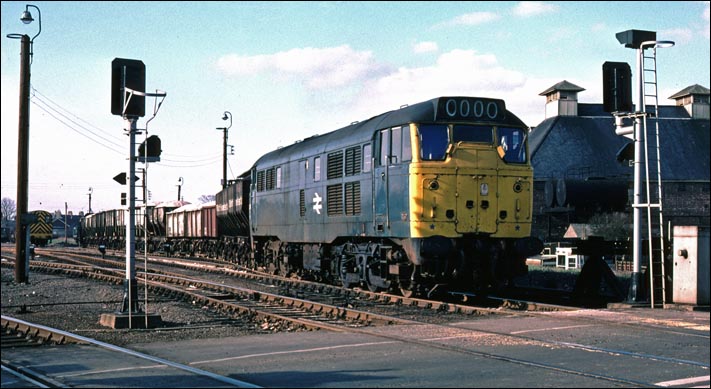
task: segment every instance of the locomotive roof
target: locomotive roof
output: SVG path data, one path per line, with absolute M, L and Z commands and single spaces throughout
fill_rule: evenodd
M 439 100 L 452 98 L 459 99 L 465 98 L 478 99 L 474 97 L 460 97 L 439 97 L 380 114 L 364 121 L 357 122 L 347 126 L 322 135 L 316 135 L 282 148 L 275 150 L 264 155 L 255 162 L 254 168 L 267 167 L 298 159 L 306 158 L 349 145 L 354 145 L 371 141 L 376 130 L 411 123 L 425 123 L 437 120 Z M 521 120 L 506 109 L 503 120 L 497 120 L 497 123 L 515 126 L 526 126 Z M 486 99 L 500 102 L 501 107 L 505 108 L 503 101 L 494 99 Z

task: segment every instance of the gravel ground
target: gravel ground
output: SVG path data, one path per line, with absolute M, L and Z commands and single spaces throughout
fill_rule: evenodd
M 35 272 L 30 272 L 28 284 L 15 284 L 14 279 L 14 269 L 2 266 L 2 293 L 1 306 L 2 314 L 75 333 L 116 345 L 161 341 L 214 338 L 270 333 L 281 331 L 277 327 L 268 323 L 259 323 L 230 320 L 203 307 L 196 306 L 188 302 L 153 296 L 148 302 L 148 312 L 160 314 L 163 323 L 162 327 L 150 330 L 118 330 L 102 326 L 99 322 L 101 314 L 118 312 L 123 298 L 123 285 L 111 285 L 90 279 Z M 517 285 L 540 286 L 570 291 L 574 288 L 577 272 L 530 266 L 529 274 L 516 280 Z M 629 280 L 623 275 L 620 280 L 625 288 Z M 144 291 L 139 286 L 139 295 Z
M 159 298 L 148 301 L 148 312 L 160 314 L 164 327 L 150 330 L 138 330 L 114 329 L 102 326 L 99 322 L 101 314 L 118 312 L 123 298 L 123 285 L 111 285 L 84 278 L 71 278 L 65 275 L 59 275 L 30 272 L 28 284 L 18 284 L 14 282 L 14 270 L 2 267 L 1 314 L 75 333 L 116 345 L 190 339 L 217 338 L 277 332 L 266 323 L 234 322 L 226 323 L 226 318 L 187 302 Z

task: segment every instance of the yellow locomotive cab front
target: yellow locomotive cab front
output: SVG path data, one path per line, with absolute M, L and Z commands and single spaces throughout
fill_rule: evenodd
M 434 125 L 411 125 L 414 153 L 410 171 L 410 204 L 411 236 L 416 239 L 437 236 L 449 238 L 459 238 L 469 234 L 503 238 L 516 238 L 529 237 L 531 228 L 532 169 L 526 158 L 525 128 L 507 128 L 494 126 L 457 124 L 444 126 L 440 124 L 433 130 Z M 432 152 L 424 142 L 428 142 L 435 132 L 439 131 L 439 137 L 447 136 L 448 141 L 442 155 Z M 515 138 L 517 156 L 508 156 L 499 142 L 495 142 L 496 138 L 505 140 Z

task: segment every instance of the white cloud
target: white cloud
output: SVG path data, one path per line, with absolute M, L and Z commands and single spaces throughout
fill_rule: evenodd
M 512 99 L 519 95 L 525 95 L 527 101 L 540 92 L 536 90 L 527 90 L 527 79 L 522 73 L 507 69 L 499 64 L 495 56 L 488 54 L 479 54 L 472 50 L 454 50 L 440 55 L 434 65 L 415 68 L 401 68 L 386 76 L 375 79 L 363 87 L 357 101 L 353 103 L 361 117 L 354 117 L 353 120 L 359 120 L 388 110 L 395 109 L 404 104 L 412 104 L 441 96 L 458 95 Z M 538 109 L 542 115 L 543 100 Z
M 671 40 L 678 44 L 685 44 L 691 42 L 694 34 L 691 29 L 687 28 L 677 28 L 675 29 L 671 29 L 660 31 L 657 35 L 658 39 L 665 40 Z
M 711 6 L 708 1 L 707 3 L 706 1 L 706 5 L 702 13 L 703 26 L 700 31 L 703 36 L 707 39 L 709 39 L 711 34 L 711 29 L 710 25 L 711 14 L 710 10 Z
M 313 93 L 308 94 L 309 101 L 300 103 L 318 107 L 316 113 L 323 121 L 331 118 L 341 124 L 362 120 L 406 104 L 413 104 L 440 96 L 457 95 L 488 97 L 505 99 L 508 108 L 529 125 L 536 125 L 543 120 L 545 99 L 538 97 L 538 93 L 561 80 L 543 80 L 527 78 L 522 72 L 509 69 L 499 63 L 495 55 L 459 49 L 440 54 L 432 64 L 426 66 L 392 69 L 376 60 L 370 52 L 357 52 L 346 46 L 325 49 L 295 49 L 274 54 L 247 57 L 234 55 L 222 57 L 217 66 L 228 75 L 249 75 L 262 74 L 268 77 L 287 81 L 298 80 L 312 88 Z M 348 117 L 333 117 L 332 112 L 348 112 Z M 417 45 L 432 47 L 426 41 Z
M 472 12 L 474 13 L 469 13 L 458 16 L 448 21 L 439 24 L 438 26 L 447 26 L 478 25 L 494 21 L 499 19 L 500 17 L 498 14 L 490 12 Z
M 513 8 L 513 14 L 520 17 L 528 17 L 557 11 L 559 7 L 555 5 L 547 4 L 543 2 L 537 1 L 524 1 L 521 2 Z
M 428 41 L 426 42 L 420 42 L 413 45 L 413 52 L 418 53 L 436 52 L 439 48 L 436 42 L 432 42 Z
M 217 68 L 225 74 L 229 76 L 255 75 L 265 73 L 275 77 L 296 80 L 304 83 L 308 88 L 317 89 L 342 86 L 356 80 L 369 77 L 370 73 L 380 71 L 380 67 L 376 64 L 371 51 L 356 51 L 347 45 L 325 48 L 299 48 L 268 55 L 242 56 L 235 54 L 227 55 L 218 59 Z

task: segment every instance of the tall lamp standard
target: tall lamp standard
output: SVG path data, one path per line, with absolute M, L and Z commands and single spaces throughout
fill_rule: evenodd
M 675 46 L 673 41 L 657 41 L 655 31 L 628 30 L 615 34 L 618 42 L 628 48 L 636 50 L 637 84 L 637 104 L 635 112 L 622 116 L 634 118 L 635 122 L 631 130 L 623 128 L 615 132 L 619 135 L 633 135 L 634 144 L 633 207 L 633 269 L 628 300 L 632 302 L 639 302 L 644 300 L 641 291 L 641 270 L 642 248 L 641 221 L 642 195 L 642 184 L 641 180 L 642 172 L 643 152 L 646 148 L 646 127 L 644 117 L 648 116 L 645 105 L 645 87 L 644 74 L 646 70 L 644 64 L 644 50 L 650 48 L 663 48 Z M 653 286 L 650 282 L 650 297 L 653 293 Z M 648 255 L 652 257 L 651 249 Z M 650 199 L 645 199 L 648 204 Z M 648 225 L 652 220 L 647 220 Z M 654 81 L 656 84 L 656 75 Z
M 227 168 L 227 140 L 229 127 L 230 129 L 232 125 L 232 115 L 229 111 L 225 111 L 223 115 L 222 120 L 230 120 L 230 123 L 228 127 L 219 127 L 215 129 L 219 130 L 223 130 L 223 170 L 222 187 L 224 190 L 227 186 L 226 172 Z
M 41 13 L 38 6 L 27 4 L 25 10 L 21 15 L 20 19 L 24 24 L 28 24 L 35 20 L 28 9 L 31 7 L 37 10 L 39 22 L 39 29 L 36 35 L 30 40 L 29 36 L 25 34 L 7 34 L 8 38 L 21 40 L 20 94 L 19 105 L 18 136 L 18 157 L 17 190 L 16 237 L 16 251 L 15 282 L 20 283 L 26 283 L 28 279 L 29 262 L 28 257 L 29 236 L 27 229 L 30 222 L 27 218 L 28 204 L 28 172 L 29 150 L 29 100 L 30 78 L 30 67 L 32 60 L 34 39 L 41 34 Z

